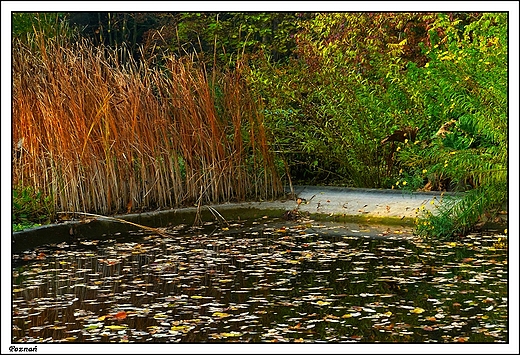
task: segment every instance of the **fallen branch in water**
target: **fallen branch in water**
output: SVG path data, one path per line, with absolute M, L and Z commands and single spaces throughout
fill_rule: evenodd
M 170 236 L 172 235 L 160 229 L 146 226 L 142 225 L 122 219 L 114 217 L 107 216 L 89 213 L 81 212 L 56 212 L 59 214 L 73 214 L 71 215 L 78 214 L 84 216 L 90 217 L 94 217 L 97 219 L 104 219 L 116 222 L 118 222 L 132 225 L 146 230 L 154 232 L 162 236 Z
M 227 225 L 229 226 L 229 224 L 225 218 L 214 208 L 210 206 L 206 206 L 208 209 L 213 215 L 217 221 L 219 221 L 223 222 Z M 219 219 L 220 216 L 220 221 Z

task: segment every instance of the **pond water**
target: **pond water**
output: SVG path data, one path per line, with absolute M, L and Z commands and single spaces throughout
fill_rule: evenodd
M 286 221 L 274 218 L 263 218 L 246 223 L 238 221 L 225 225 L 206 223 L 203 227 L 181 226 L 165 229 L 166 235 L 133 235 L 130 239 L 112 236 L 102 239 L 48 245 L 13 255 L 13 319 L 12 342 L 135 342 L 174 343 L 241 342 L 310 342 L 314 343 L 365 342 L 508 342 L 508 277 L 506 236 L 495 233 L 470 235 L 453 242 L 423 241 L 403 227 L 372 227 L 317 221 Z

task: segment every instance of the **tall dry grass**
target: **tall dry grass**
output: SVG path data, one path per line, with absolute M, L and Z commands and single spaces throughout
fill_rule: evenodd
M 130 61 L 123 65 L 118 64 L 120 52 L 103 48 L 94 48 L 84 41 L 71 44 L 61 39 L 45 39 L 40 34 L 29 44 L 13 43 L 13 179 L 13 186 L 31 186 L 53 198 L 56 211 L 69 210 L 108 214 L 116 212 L 185 206 L 195 203 L 212 203 L 258 198 L 273 198 L 281 192 L 282 187 L 269 150 L 260 107 L 241 76 L 240 69 L 226 73 L 216 73 L 214 82 L 209 82 L 206 71 L 189 58 L 166 58 L 164 68 L 152 67 L 145 62 Z

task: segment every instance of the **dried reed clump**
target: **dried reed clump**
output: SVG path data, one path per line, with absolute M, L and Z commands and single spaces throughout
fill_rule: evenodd
M 106 214 L 134 209 L 166 208 L 190 205 L 194 203 L 214 203 L 252 198 L 273 198 L 283 190 L 268 145 L 260 108 L 237 70 L 217 75 L 214 82 L 208 82 L 207 73 L 188 58 L 165 58 L 165 68 L 151 68 L 143 62 L 131 61 L 118 66 L 118 52 L 103 48 L 94 48 L 85 41 L 79 41 L 74 45 L 37 36 L 34 43 L 27 45 L 17 42 L 13 47 L 13 185 L 30 186 L 53 198 L 56 210 L 71 210 Z

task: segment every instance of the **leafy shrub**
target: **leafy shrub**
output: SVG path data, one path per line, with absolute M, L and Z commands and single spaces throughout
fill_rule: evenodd
M 421 53 L 416 51 L 415 43 L 426 33 L 424 27 L 431 15 L 397 14 L 390 16 L 383 14 L 319 14 L 301 23 L 301 30 L 296 36 L 296 57 L 286 66 L 272 66 L 261 56 L 252 66 L 251 82 L 266 101 L 266 107 L 270 113 L 266 120 L 274 134 L 278 150 L 285 154 L 294 176 L 307 181 L 311 175 L 316 181 L 362 187 L 390 187 L 391 183 L 389 177 L 393 172 L 388 168 L 386 159 L 390 152 L 380 145 L 381 139 L 404 124 L 414 123 L 420 119 L 415 98 L 400 86 L 394 84 L 395 77 L 392 73 L 400 75 L 400 69 L 404 60 L 423 61 Z
M 53 218 L 54 214 L 53 204 L 51 196 L 44 196 L 41 191 L 37 191 L 31 187 L 23 187 L 19 186 L 12 189 L 12 217 L 13 229 L 16 230 L 28 228 L 43 223 L 47 223 Z
M 418 232 L 438 236 L 446 236 L 456 232 L 465 232 L 479 220 L 485 212 L 499 211 L 507 200 L 507 166 L 508 152 L 507 127 L 507 14 L 497 13 L 487 13 L 462 29 L 458 27 L 460 21 L 440 14 L 430 31 L 435 34 L 442 33 L 441 37 L 432 36 L 432 47 L 426 52 L 430 61 L 422 68 L 411 66 L 406 85 L 417 91 L 432 122 L 438 127 L 448 120 L 453 120 L 454 124 L 444 133 L 436 136 L 433 127 L 427 128 L 432 135 L 429 141 L 419 149 L 405 149 L 398 155 L 401 163 L 410 167 L 425 166 L 436 179 L 447 179 L 450 183 L 450 189 L 466 191 L 462 198 L 454 199 L 440 208 L 437 214 L 424 216 L 430 222 L 427 226 L 423 223 L 419 223 Z

